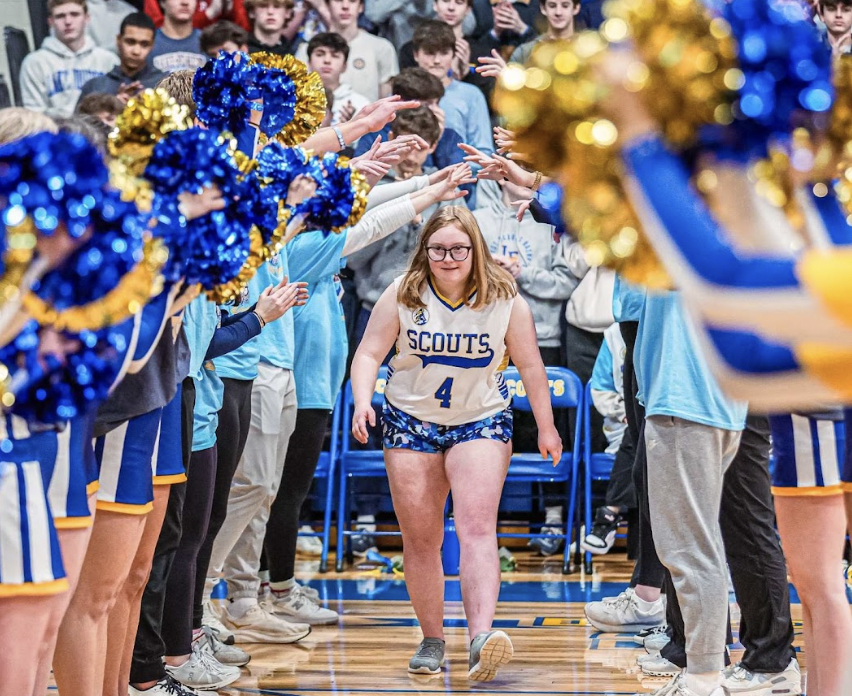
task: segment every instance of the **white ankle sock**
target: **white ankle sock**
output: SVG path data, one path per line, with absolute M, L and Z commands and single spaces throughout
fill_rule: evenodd
M 562 506 L 545 506 L 545 524 L 549 526 L 562 526 Z
M 257 600 L 253 598 L 245 598 L 238 598 L 230 601 L 228 608 L 229 613 L 232 617 L 237 619 L 242 618 L 251 607 L 257 604 Z
M 648 613 L 652 611 L 656 608 L 657 602 L 649 602 L 644 600 L 634 593 L 633 596 L 637 606 L 641 611 Z
M 687 672 L 684 676 L 686 686 L 698 696 L 709 696 L 722 682 L 721 674 L 719 672 L 701 673 L 691 673 Z
M 292 591 L 296 584 L 295 577 L 288 580 L 279 582 L 270 582 L 270 588 L 277 596 L 282 597 L 287 596 Z

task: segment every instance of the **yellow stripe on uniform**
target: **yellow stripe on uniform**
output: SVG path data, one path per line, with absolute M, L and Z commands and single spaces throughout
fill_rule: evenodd
M 796 272 L 804 287 L 823 304 L 830 314 L 848 326 L 852 326 L 852 295 L 849 291 L 849 281 L 852 276 L 852 249 L 835 248 L 830 251 L 820 250 L 807 250 L 797 264 Z
M 86 491 L 87 496 L 90 496 L 98 492 L 100 488 L 100 483 L 97 479 L 87 484 Z
M 68 590 L 69 586 L 68 581 L 65 577 L 60 579 L 38 583 L 0 584 L 0 598 L 20 596 L 42 596 L 58 594 Z
M 62 517 L 54 518 L 54 525 L 56 529 L 79 529 L 91 527 L 94 520 L 93 516 L 89 515 L 90 516 L 66 517 Z
M 826 497 L 843 494 L 842 486 L 838 484 L 833 486 L 823 487 L 818 486 L 806 487 L 780 487 L 772 486 L 772 492 L 775 497 Z
M 179 473 L 181 474 L 176 474 L 156 476 L 153 477 L 153 485 L 164 485 L 182 483 L 186 481 L 187 477 L 185 473 Z
M 148 513 L 153 510 L 153 501 L 142 505 L 138 505 L 112 502 L 110 501 L 98 500 L 95 507 L 99 510 L 115 512 L 124 514 L 137 515 L 143 515 Z

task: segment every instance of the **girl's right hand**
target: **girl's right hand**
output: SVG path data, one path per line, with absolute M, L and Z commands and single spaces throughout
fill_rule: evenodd
M 369 433 L 367 427 L 367 423 L 375 428 L 376 422 L 375 410 L 368 404 L 365 406 L 356 406 L 353 413 L 352 426 L 351 432 L 354 438 L 362 444 L 366 444 L 369 437 Z

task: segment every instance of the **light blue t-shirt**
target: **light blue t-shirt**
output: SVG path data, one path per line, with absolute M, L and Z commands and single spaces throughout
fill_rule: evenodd
M 320 231 L 302 232 L 288 244 L 293 280 L 308 282 L 309 299 L 306 305 L 293 309 L 295 334 L 299 348 L 295 357 L 294 373 L 299 409 L 331 409 L 343 382 L 348 351 L 348 342 L 343 313 L 339 298 L 340 283 L 336 276 L 343 264 L 341 255 L 347 232 L 324 236 Z
M 220 324 L 220 314 L 218 306 L 210 300 L 203 294 L 196 298 L 186 307 L 183 318 L 183 323 L 190 350 L 190 360 L 188 376 L 193 377 L 199 377 L 206 354 L 216 330 Z
M 615 383 L 613 375 L 613 357 L 607 341 L 605 339 L 602 344 L 595 362 L 590 382 L 593 390 L 600 391 L 613 392 L 617 393 L 617 389 Z
M 623 279 L 620 275 L 616 274 L 615 278 L 613 296 L 612 311 L 615 322 L 630 321 L 638 321 L 640 317 L 645 298 L 646 291 L 643 287 L 629 283 Z
M 494 149 L 491 133 L 491 123 L 486 100 L 481 90 L 472 85 L 453 79 L 445 88 L 444 96 L 439 100 L 439 105 L 445 114 L 445 126 L 459 134 L 464 142 L 488 154 L 493 153 Z
M 214 360 L 215 367 L 220 378 L 227 378 L 243 380 L 254 380 L 257 375 L 257 365 L 260 360 L 281 368 L 293 369 L 294 358 L 293 310 L 266 325 L 259 335 L 246 342 L 239 348 Z M 277 285 L 286 274 L 292 282 L 296 280 L 289 272 L 287 246 L 277 256 L 261 266 L 248 285 L 248 291 L 244 302 L 232 309 L 235 313 L 245 311 L 252 305 L 256 303 L 261 292 L 270 285 Z
M 200 371 L 200 376 L 194 378 L 196 390 L 196 399 L 193 414 L 193 431 L 192 452 L 198 452 L 213 447 L 217 441 L 216 433 L 218 426 L 218 415 L 223 405 L 224 385 L 215 370 L 212 361 L 206 361 Z
M 747 410 L 747 403 L 734 401 L 723 394 L 701 353 L 693 329 L 687 320 L 680 295 L 676 292 L 652 293 L 647 294 L 641 315 L 634 357 L 640 400 L 645 406 L 647 416 L 672 416 L 713 427 L 735 431 L 744 429 Z

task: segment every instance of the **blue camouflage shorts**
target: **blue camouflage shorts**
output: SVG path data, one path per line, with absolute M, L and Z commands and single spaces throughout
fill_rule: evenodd
M 507 442 L 511 441 L 513 430 L 513 415 L 510 407 L 490 417 L 474 422 L 452 426 L 440 425 L 418 419 L 392 406 L 389 402 L 385 401 L 382 412 L 383 434 L 383 445 L 385 449 L 406 449 L 427 453 L 443 453 L 458 444 L 479 439 L 486 439 Z

